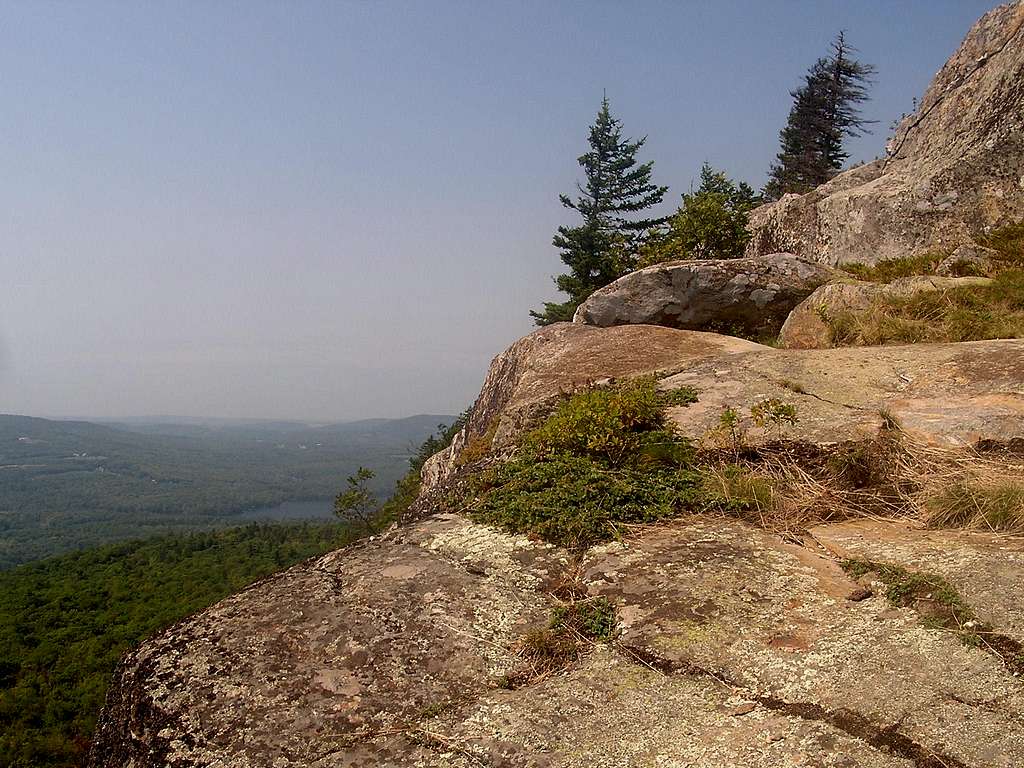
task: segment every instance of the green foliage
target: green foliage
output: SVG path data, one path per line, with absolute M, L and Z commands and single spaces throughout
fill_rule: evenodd
M 530 310 L 530 314 L 537 326 L 544 326 L 559 322 L 571 322 L 579 305 L 583 300 L 577 301 L 571 299 L 564 302 L 544 302 L 543 310 L 539 311 Z
M 577 159 L 586 177 L 586 184 L 578 187 L 580 194 L 575 200 L 566 195 L 559 196 L 563 206 L 577 212 L 583 221 L 576 227 L 560 226 L 552 244 L 561 251 L 561 259 L 570 271 L 555 278 L 558 289 L 570 297 L 564 304 L 547 303 L 543 312 L 530 312 L 538 326 L 569 319 L 577 306 L 595 290 L 611 282 L 632 269 L 632 256 L 643 233 L 660 223 L 660 219 L 638 218 L 643 212 L 660 203 L 667 189 L 651 183 L 653 162 L 637 164 L 636 155 L 647 139 L 632 140 L 622 137 L 622 124 L 610 114 L 608 98 L 604 98 L 588 139 L 590 150 Z
M 563 401 L 546 421 L 520 439 L 518 456 L 477 476 L 467 507 L 474 519 L 518 532 L 527 532 L 567 547 L 582 548 L 617 535 L 624 524 L 653 522 L 699 506 L 699 474 L 690 469 L 691 446 L 667 427 L 662 402 L 653 379 L 639 379 L 609 387 L 584 390 Z
M 676 515 L 696 505 L 698 473 L 677 469 L 626 467 L 612 470 L 605 462 L 591 458 L 557 454 L 541 460 L 531 457 L 520 457 L 501 465 L 484 476 L 479 487 L 480 497 L 469 508 L 474 519 L 503 527 L 514 532 L 526 532 L 563 546 L 583 549 L 595 543 L 615 537 L 623 524 L 648 523 Z
M 701 170 L 701 181 L 697 191 L 682 195 L 682 206 L 669 220 L 667 230 L 657 230 L 639 250 L 638 267 L 678 259 L 720 259 L 741 257 L 750 236 L 747 227 L 748 213 L 761 202 L 750 186 L 743 182 L 735 183 L 722 172 L 717 171 L 705 162 Z
M 499 687 L 511 689 L 531 678 L 560 670 L 578 657 L 585 643 L 602 642 L 612 642 L 617 629 L 617 619 L 614 605 L 607 598 L 597 597 L 572 600 L 557 607 L 553 612 L 548 626 L 529 631 L 523 639 L 519 654 L 531 667 L 530 674 L 507 675 L 498 681 Z
M 356 537 L 355 529 L 334 523 L 322 524 L 254 525 L 210 533 L 163 537 L 114 545 L 39 561 L 0 574 L 0 765 L 11 768 L 66 768 L 81 765 L 111 674 L 123 653 L 149 635 L 275 571 L 346 544 Z
M 69 768 L 81 763 L 113 669 L 123 653 L 149 635 L 267 575 L 310 557 L 345 545 L 364 533 L 360 525 L 325 524 L 259 525 L 184 536 L 170 536 L 109 546 L 36 562 L 0 574 L 0 764 L 6 768 Z M 375 526 L 400 515 L 417 496 L 421 466 L 428 457 L 448 444 L 465 421 L 465 413 L 449 426 L 441 425 L 409 459 L 409 472 L 397 482 L 395 492 L 372 520 Z M 368 485 L 372 472 L 361 468 L 351 479 L 343 507 L 351 504 L 369 510 L 377 507 Z
M 1006 267 L 1024 267 L 1024 220 L 1015 224 L 1005 226 L 979 238 L 979 243 L 984 246 L 993 249 L 998 253 L 997 262 Z
M 841 31 L 832 44 L 830 55 L 817 61 L 808 71 L 799 87 L 790 93 L 794 101 L 785 126 L 780 133 L 780 151 L 769 173 L 769 180 L 764 189 L 764 196 L 771 201 L 791 192 L 804 193 L 827 181 L 841 169 L 849 156 L 844 147 L 845 138 L 862 135 L 870 123 L 860 115 L 859 105 L 868 99 L 866 87 L 875 71 L 872 66 L 861 63 L 851 56 L 855 51 L 845 40 Z
M 738 455 L 745 444 L 746 431 L 741 422 L 741 418 L 738 412 L 730 406 L 724 408 L 719 417 L 719 422 L 718 431 L 724 438 L 732 452 Z
M 698 398 L 697 391 L 689 387 L 682 387 L 677 389 L 658 392 L 659 402 L 666 407 L 684 407 L 697 402 Z
M 567 632 L 589 641 L 607 642 L 613 639 L 617 626 L 616 610 L 613 604 L 605 597 L 592 598 L 577 600 L 558 606 L 552 614 L 550 629 L 560 632 Z
M 351 475 L 346 479 L 347 489 L 337 495 L 334 502 L 334 512 L 341 520 L 358 522 L 370 535 L 376 533 L 379 529 L 378 519 L 379 515 L 378 502 L 368 487 L 368 482 L 375 476 L 372 471 L 364 467 L 359 467 L 355 475 Z
M 538 458 L 567 453 L 577 456 L 599 458 L 614 465 L 637 452 L 642 441 L 646 441 L 650 433 L 661 435 L 665 422 L 661 401 L 653 379 L 640 379 L 609 387 L 597 387 L 584 390 L 561 402 L 545 422 L 526 436 L 524 442 L 530 453 Z
M 784 424 L 795 425 L 798 421 L 796 407 L 777 398 L 767 398 L 751 406 L 750 412 L 755 425 L 765 430 L 775 428 L 780 438 Z
M 945 607 L 953 613 L 959 624 L 975 618 L 973 611 L 951 584 L 939 575 L 911 572 L 899 566 L 860 559 L 846 559 L 841 564 L 844 570 L 856 579 L 871 573 L 877 575 L 878 579 L 886 585 L 886 597 L 894 606 L 905 607 L 913 606 L 916 600 L 930 601 Z

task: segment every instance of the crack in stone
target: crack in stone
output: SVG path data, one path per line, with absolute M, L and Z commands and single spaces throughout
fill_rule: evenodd
M 899 722 L 884 727 L 862 714 L 846 709 L 831 710 L 812 702 L 788 702 L 776 696 L 753 693 L 727 676 L 724 672 L 708 670 L 690 662 L 682 662 L 666 659 L 647 649 L 619 644 L 618 648 L 635 662 L 668 675 L 680 675 L 697 678 L 710 678 L 770 710 L 811 722 L 825 723 L 867 744 L 873 748 L 912 761 L 916 768 L 970 768 L 957 758 L 929 748 L 899 731 Z

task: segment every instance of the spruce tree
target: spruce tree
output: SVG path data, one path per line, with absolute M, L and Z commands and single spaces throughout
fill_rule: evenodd
M 763 191 L 764 198 L 771 200 L 790 192 L 805 193 L 826 182 L 842 169 L 849 156 L 844 147 L 844 139 L 868 133 L 867 126 L 873 122 L 862 118 L 859 105 L 869 99 L 867 89 L 875 68 L 853 58 L 854 49 L 846 42 L 844 33 L 840 32 L 832 43 L 830 56 L 818 60 L 807 72 L 800 87 L 791 92 L 793 103 L 785 126 L 780 132 L 780 151 L 769 173 L 769 180 Z
M 589 133 L 590 151 L 577 158 L 586 178 L 585 185 L 576 184 L 580 195 L 574 200 L 566 195 L 559 195 L 562 205 L 577 212 L 584 220 L 576 227 L 559 226 L 552 244 L 561 251 L 561 259 L 570 271 L 555 278 L 558 289 L 569 297 L 564 303 L 546 302 L 543 310 L 530 312 L 538 326 L 571 319 L 576 307 L 594 291 L 629 271 L 638 245 L 646 232 L 664 222 L 663 218 L 641 218 L 640 214 L 661 202 L 668 188 L 655 185 L 651 181 L 653 162 L 637 163 L 636 154 L 645 143 L 646 137 L 636 140 L 623 138 L 621 122 L 611 115 L 608 100 L 606 96 Z

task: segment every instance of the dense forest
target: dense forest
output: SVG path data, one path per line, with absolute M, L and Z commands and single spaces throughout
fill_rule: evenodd
M 381 419 L 317 427 L 293 423 L 266 423 L 100 425 L 87 422 L 55 421 L 18 416 L 0 416 L 0 569 L 74 549 L 164 533 L 204 530 L 245 522 L 238 513 L 288 500 L 333 498 L 349 474 L 362 464 L 376 473 L 370 489 L 379 497 L 385 496 L 407 469 L 407 459 L 440 422 L 451 422 L 451 417 L 430 415 L 391 420 Z
M 48 559 L 0 573 L 0 766 L 7 768 L 37 768 L 81 765 L 112 672 L 122 654 L 148 635 L 236 591 L 266 575 L 351 541 L 358 531 L 339 523 L 303 524 L 286 525 L 255 524 L 229 530 L 178 536 L 166 536 L 108 546 Z

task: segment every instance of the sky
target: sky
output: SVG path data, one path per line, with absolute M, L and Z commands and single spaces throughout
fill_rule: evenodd
M 562 267 L 550 238 L 558 225 L 574 221 L 557 199 L 581 178 L 577 161 L 604 91 L 627 136 L 648 136 L 639 159 L 654 161 L 654 180 L 671 187 L 662 210 L 673 210 L 705 161 L 759 187 L 763 183 L 790 105 L 789 92 L 840 28 L 878 72 L 865 115 L 878 121 L 873 134 L 849 143 L 853 161 L 880 156 L 891 123 L 911 106 L 978 17 L 998 3 L 972 0 L 737 0 L 654 2 L 479 2 L 259 2 L 61 2 L 0 0 L 0 272 L 0 412 L 52 417 L 118 418 L 163 415 L 332 421 L 423 413 L 457 413 L 473 402 L 491 358 L 532 328 L 528 310 L 558 297 L 550 280 Z

